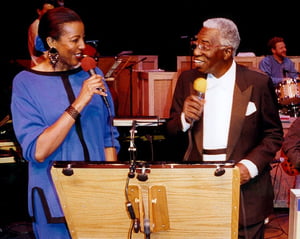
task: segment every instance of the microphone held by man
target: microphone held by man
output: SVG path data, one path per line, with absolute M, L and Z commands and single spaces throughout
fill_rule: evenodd
M 196 90 L 198 94 L 199 99 L 204 99 L 207 86 L 207 82 L 205 78 L 198 78 L 194 81 L 193 86 L 194 90 Z
M 193 89 L 195 90 L 196 94 L 192 94 L 186 98 L 185 102 L 184 100 L 183 112 L 186 122 L 190 124 L 200 119 L 200 117 L 202 114 L 205 100 L 204 98 L 206 90 L 207 85 L 206 87 L 207 82 L 205 78 L 198 78 L 193 82 Z

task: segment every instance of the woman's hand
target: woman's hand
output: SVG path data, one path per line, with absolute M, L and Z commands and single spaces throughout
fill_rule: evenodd
M 78 96 L 74 102 L 72 104 L 74 108 L 76 108 L 77 111 L 81 112 L 82 109 L 89 103 L 95 93 L 96 94 L 103 96 L 107 96 L 107 90 L 105 87 L 104 81 L 103 77 L 97 74 L 94 74 L 86 80 L 85 80 L 83 84 L 80 92 Z

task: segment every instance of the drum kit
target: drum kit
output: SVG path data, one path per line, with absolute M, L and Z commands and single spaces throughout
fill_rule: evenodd
M 278 98 L 278 102 L 280 106 L 280 110 L 279 111 L 281 114 L 288 115 L 292 117 L 298 117 L 300 114 L 300 79 L 287 78 L 283 78 L 285 79 L 277 86 L 275 90 Z

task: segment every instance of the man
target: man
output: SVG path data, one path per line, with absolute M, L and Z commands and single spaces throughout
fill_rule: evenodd
M 288 167 L 287 169 L 290 174 L 291 175 L 295 175 L 295 188 L 300 188 L 300 117 L 297 117 L 293 122 L 284 137 L 284 140 L 282 146 L 283 153 L 287 156 L 286 162 L 287 161 L 284 165 Z
M 237 27 L 231 20 L 223 18 L 213 18 L 204 22 L 195 42 L 194 54 L 193 58 L 195 65 L 194 69 L 183 72 L 178 79 L 167 124 L 167 130 L 171 136 L 186 134 L 190 134 L 190 146 L 184 159 L 192 161 L 234 161 L 240 172 L 240 192 L 239 238 L 256 239 L 264 237 L 264 220 L 272 213 L 274 194 L 270 174 L 270 163 L 281 146 L 283 139 L 283 131 L 278 112 L 276 96 L 271 79 L 266 75 L 238 64 L 233 60 L 240 42 L 240 37 Z M 193 88 L 193 81 L 198 78 L 203 78 L 207 80 L 207 85 L 204 98 L 197 97 L 197 93 Z
M 259 69 L 266 73 L 272 80 L 275 87 L 277 87 L 279 83 L 280 83 L 286 79 L 284 78 L 291 78 L 296 79 L 298 76 L 297 70 L 296 70 L 293 62 L 286 56 L 287 50 L 286 45 L 283 38 L 281 37 L 274 37 L 269 40 L 268 45 L 269 51 L 270 49 L 271 55 L 266 56 L 260 61 L 259 65 Z

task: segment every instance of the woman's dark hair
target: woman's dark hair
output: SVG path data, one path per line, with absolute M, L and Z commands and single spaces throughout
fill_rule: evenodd
M 59 7 L 48 10 L 42 17 L 41 17 L 38 30 L 38 34 L 44 45 L 45 49 L 49 49 L 49 47 L 46 40 L 47 37 L 51 37 L 56 40 L 60 39 L 59 38 L 62 34 L 62 26 L 64 23 L 73 22 L 82 22 L 82 20 L 80 16 L 74 11 L 68 8 L 64 7 Z

